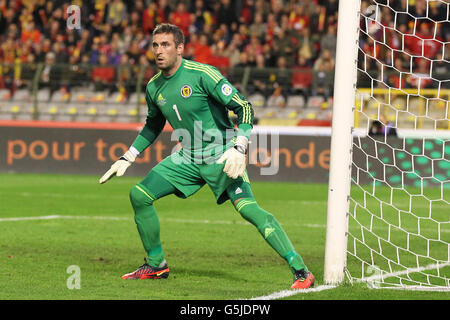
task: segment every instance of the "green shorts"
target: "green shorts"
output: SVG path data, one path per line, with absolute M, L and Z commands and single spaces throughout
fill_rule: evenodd
M 210 187 L 215 196 L 217 203 L 220 204 L 230 199 L 234 201 L 235 199 L 253 197 L 250 186 L 247 171 L 245 171 L 244 176 L 233 179 L 229 177 L 223 172 L 224 164 L 218 164 L 214 162 L 209 164 L 200 164 L 182 161 L 182 157 L 177 151 L 159 162 L 152 170 L 170 183 L 179 191 L 175 193 L 178 197 L 186 198 L 192 195 L 206 184 Z M 145 185 L 146 178 L 140 184 L 149 189 L 152 187 Z

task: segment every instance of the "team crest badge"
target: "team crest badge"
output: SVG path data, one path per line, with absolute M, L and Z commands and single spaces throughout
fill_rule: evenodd
M 188 85 L 184 85 L 181 89 L 181 93 L 182 97 L 187 98 L 191 96 L 192 94 L 192 88 Z

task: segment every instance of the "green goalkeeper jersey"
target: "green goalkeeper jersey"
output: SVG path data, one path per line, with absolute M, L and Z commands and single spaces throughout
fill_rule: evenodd
M 173 75 L 165 77 L 160 70 L 148 83 L 146 89 L 146 100 L 148 107 L 148 113 L 145 125 L 133 145 L 140 153 L 153 142 L 162 130 L 167 120 L 173 128 L 177 140 L 181 143 L 183 156 L 192 159 L 207 159 L 222 152 L 232 144 L 233 138 L 237 135 L 243 135 L 248 138 L 253 125 L 253 111 L 251 105 L 228 81 L 216 68 L 208 65 L 188 60 L 182 59 L 181 65 Z M 229 117 L 229 110 L 233 111 L 238 117 L 238 131 L 235 130 L 233 123 Z

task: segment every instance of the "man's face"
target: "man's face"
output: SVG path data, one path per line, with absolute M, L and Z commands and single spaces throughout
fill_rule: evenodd
M 181 44 L 176 47 L 173 34 L 165 33 L 160 34 L 156 34 L 153 38 L 152 48 L 156 63 L 159 69 L 163 71 L 170 72 L 177 64 L 178 58 L 182 58 L 181 57 L 183 50 L 183 45 Z

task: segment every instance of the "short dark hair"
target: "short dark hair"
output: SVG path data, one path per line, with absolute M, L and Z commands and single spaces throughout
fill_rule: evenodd
M 153 37 L 157 34 L 168 33 L 173 35 L 175 44 L 177 46 L 180 44 L 184 44 L 185 40 L 184 34 L 183 33 L 179 27 L 175 25 L 167 23 L 162 23 L 164 24 L 158 24 L 155 28 L 152 33 Z

